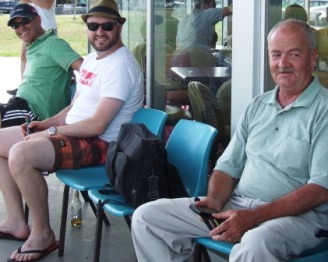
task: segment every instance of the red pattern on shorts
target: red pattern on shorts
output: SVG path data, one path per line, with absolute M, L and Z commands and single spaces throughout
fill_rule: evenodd
M 80 138 L 70 137 L 62 135 L 57 135 L 49 137 L 49 138 L 53 145 L 55 150 L 55 163 L 52 172 L 58 169 L 78 169 L 84 166 L 96 165 L 105 163 L 107 153 L 109 145 L 106 141 L 103 140 L 98 137 L 84 138 Z

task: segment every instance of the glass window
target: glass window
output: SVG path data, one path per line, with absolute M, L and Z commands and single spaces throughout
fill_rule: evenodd
M 218 101 L 229 104 L 226 118 L 230 125 L 230 106 L 231 102 L 229 92 L 231 85 L 228 85 L 228 95 L 225 91 L 223 98 L 217 99 L 216 94 L 222 84 L 231 78 L 232 30 L 232 16 L 225 16 L 222 22 L 222 7 L 229 5 L 233 1 L 223 0 L 155 0 L 151 2 L 144 0 L 118 0 L 120 11 L 127 19 L 122 36 L 124 44 L 132 51 L 143 70 L 146 79 L 145 88 L 152 107 L 167 111 L 169 115 L 169 122 L 173 124 L 181 118 L 194 119 L 196 114 L 191 106 L 191 101 L 188 92 L 188 86 L 191 81 L 197 81 L 204 85 L 216 107 Z M 149 6 L 153 6 L 153 15 L 154 39 L 147 39 L 147 19 Z M 208 115 L 196 120 L 210 121 L 212 117 L 218 117 L 219 112 L 213 112 Z M 153 55 L 154 66 L 147 72 L 150 62 L 149 54 Z
M 288 6 L 295 4 L 299 5 L 304 8 L 307 16 L 307 21 L 312 27 L 315 33 L 318 51 L 318 61 L 316 69 L 313 74 L 317 76 L 322 84 L 323 85 L 328 88 L 328 40 L 328 28 L 327 19 L 328 5 L 328 1 L 313 0 L 297 0 L 293 1 L 283 0 L 282 3 L 282 9 L 283 19 L 286 12 Z M 298 18 L 299 11 L 298 14 L 295 10 L 289 13 L 297 16 L 294 18 Z

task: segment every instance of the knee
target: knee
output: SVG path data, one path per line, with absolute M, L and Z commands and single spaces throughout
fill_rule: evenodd
M 158 200 L 149 202 L 142 205 L 137 208 L 133 214 L 132 221 L 132 227 L 133 231 L 143 230 L 146 228 L 149 230 L 154 227 L 154 228 L 161 227 L 161 225 L 166 216 L 165 210 L 167 210 L 167 199 L 160 199 Z
M 28 162 L 27 157 L 29 153 L 29 151 L 26 147 L 24 142 L 16 144 L 10 149 L 8 157 L 8 165 L 11 172 L 13 176 L 17 176 L 15 175 L 22 173 L 23 170 L 26 166 L 27 160 Z
M 269 257 L 274 256 L 272 257 L 282 256 L 278 253 L 281 253 L 284 248 L 284 244 L 281 240 L 278 235 L 271 231 L 263 230 L 260 228 L 255 228 L 245 233 L 241 240 L 241 242 L 235 245 L 232 250 L 230 256 L 230 261 L 260 261 L 259 258 Z M 277 249 L 277 243 L 279 243 L 279 252 Z
M 151 221 L 150 216 L 152 214 L 153 210 L 152 206 L 150 203 L 146 203 L 140 206 L 134 211 L 132 219 L 132 228 L 135 229 L 144 224 L 148 224 L 148 221 Z

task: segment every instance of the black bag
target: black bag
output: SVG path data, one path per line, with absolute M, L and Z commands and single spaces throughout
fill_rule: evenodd
M 114 191 L 123 195 L 127 203 L 136 208 L 143 203 L 165 197 L 178 197 L 187 195 L 177 173 L 173 175 L 175 168 L 170 166 L 170 174 L 167 173 L 165 142 L 149 131 L 144 124 L 134 123 L 127 123 L 122 125 L 116 142 L 114 141 L 110 142 L 109 148 L 106 161 L 106 170 L 109 181 Z M 170 183 L 175 183 L 174 190 L 170 188 Z

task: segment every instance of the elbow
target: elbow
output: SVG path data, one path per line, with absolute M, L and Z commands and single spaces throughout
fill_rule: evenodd
M 99 124 L 95 126 L 94 131 L 94 136 L 99 136 L 105 133 L 106 129 L 107 129 L 108 125 Z

